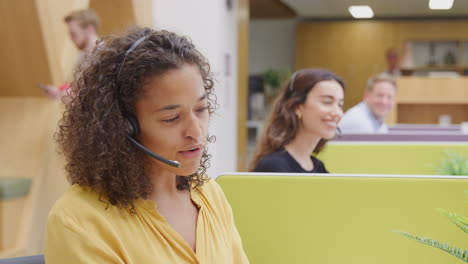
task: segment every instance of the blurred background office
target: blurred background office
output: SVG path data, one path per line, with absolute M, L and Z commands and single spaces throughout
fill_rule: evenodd
M 249 156 L 264 122 L 262 116 L 269 112 L 269 106 L 282 81 L 285 72 L 292 72 L 300 68 L 321 67 L 332 71 L 341 76 L 347 84 L 347 91 L 345 97 L 345 111 L 362 101 L 368 78 L 384 72 L 391 73 L 396 80 L 397 88 L 395 102 L 386 120 L 390 133 L 410 129 L 449 130 L 461 132 L 460 124 L 468 119 L 467 77 L 468 69 L 468 34 L 465 29 L 468 24 L 468 1 L 442 1 L 437 7 L 437 1 L 422 0 L 414 1 L 382 1 L 374 0 L 360 1 L 320 0 L 314 1 L 298 0 L 264 1 L 251 1 L 251 17 L 249 30 L 249 58 L 250 102 L 246 153 Z M 264 107 L 259 106 L 259 102 L 264 102 Z
M 455 0 L 448 10 L 434 10 L 429 7 L 429 0 L 360 0 L 206 0 L 202 1 L 168 0 L 0 0 L 1 33 L 0 52 L 0 132 L 0 258 L 42 253 L 47 212 L 54 202 L 68 187 L 61 157 L 56 151 L 53 134 L 63 109 L 60 102 L 50 100 L 41 93 L 38 83 L 63 84 L 72 70 L 78 51 L 70 39 L 63 17 L 74 10 L 92 8 L 100 18 L 99 36 L 121 34 L 133 25 L 166 29 L 189 36 L 211 63 L 217 82 L 215 87 L 220 109 L 210 124 L 210 131 L 218 139 L 208 147 L 213 157 L 208 173 L 213 179 L 225 171 L 245 171 L 258 134 L 283 81 L 295 70 L 303 68 L 325 68 L 341 76 L 346 83 L 345 110 L 361 101 L 369 77 L 391 69 L 387 63 L 388 55 L 393 59 L 398 55 L 397 93 L 394 107 L 387 120 L 390 132 L 415 129 L 444 130 L 463 141 L 461 122 L 468 120 L 468 62 L 468 1 Z M 324 157 L 331 172 L 337 172 L 344 163 L 336 164 L 331 151 L 325 151 Z M 352 4 L 366 5 L 362 19 L 349 11 Z

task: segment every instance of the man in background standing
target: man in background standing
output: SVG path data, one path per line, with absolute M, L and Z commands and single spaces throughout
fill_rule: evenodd
M 385 59 L 386 57 L 387 66 L 387 70 L 384 72 L 394 77 L 398 77 L 402 74 L 401 73 L 399 65 L 399 58 L 397 50 L 394 48 L 390 48 L 388 50 L 387 48 Z
M 99 18 L 93 10 L 89 9 L 85 9 L 72 12 L 64 18 L 64 21 L 67 25 L 68 32 L 71 40 L 80 52 L 76 61 L 75 66 L 79 64 L 84 54 L 91 51 L 95 46 L 98 39 L 97 33 L 99 26 Z M 60 99 L 67 94 L 67 90 L 71 87 L 68 83 L 65 83 L 57 87 L 50 84 L 46 85 L 41 85 L 41 87 L 48 96 L 53 99 Z
M 362 102 L 351 108 L 345 113 L 339 124 L 339 127 L 343 134 L 356 133 L 362 134 L 367 133 L 388 133 L 388 128 L 385 122 L 385 120 L 395 104 L 396 82 L 389 74 L 383 73 L 369 79 L 367 85 L 363 100 Z

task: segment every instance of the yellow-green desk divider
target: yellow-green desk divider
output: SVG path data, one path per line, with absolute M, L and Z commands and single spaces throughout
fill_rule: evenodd
M 243 241 L 244 248 L 251 262 L 255 264 L 292 264 L 299 263 L 336 264 L 413 264 L 417 263 L 432 264 L 449 264 L 464 263 L 462 260 L 440 249 L 422 244 L 404 237 L 397 232 L 402 231 L 439 241 L 468 251 L 468 235 L 436 208 L 441 208 L 468 218 L 468 176 L 363 175 L 324 174 L 257 174 L 241 173 L 222 175 L 216 179 L 224 191 L 232 207 L 238 229 Z
M 325 149 L 319 154 L 319 158 L 323 161 L 327 169 L 332 173 L 348 173 L 395 174 L 433 175 L 436 174 L 436 167 L 441 163 L 444 158 L 443 151 L 453 151 L 462 155 L 468 156 L 468 144 L 459 142 L 382 142 L 334 142 L 326 145 Z

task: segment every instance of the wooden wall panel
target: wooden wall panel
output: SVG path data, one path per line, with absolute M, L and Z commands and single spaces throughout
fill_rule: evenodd
M 468 78 L 464 77 L 456 78 L 436 78 L 414 77 L 401 77 L 396 81 L 399 87 L 397 95 L 397 103 L 404 103 L 419 104 L 423 103 L 430 104 L 439 104 L 444 103 L 448 104 L 455 103 L 461 103 L 468 104 Z
M 326 68 L 336 73 L 343 78 L 347 85 L 345 104 L 346 109 L 360 101 L 368 78 L 385 70 L 386 64 L 384 55 L 387 48 L 395 47 L 402 56 L 404 41 L 409 40 L 468 40 L 468 20 L 425 20 L 423 21 L 348 21 L 318 22 L 304 22 L 297 25 L 295 64 L 296 69 L 310 67 L 319 67 Z
M 37 83 L 49 83 L 57 85 L 70 80 L 72 76 L 72 70 L 77 58 L 78 51 L 70 39 L 63 18 L 70 12 L 90 6 L 95 9 L 101 19 L 101 34 L 109 34 L 124 33 L 131 25 L 152 26 L 152 0 L 69 0 L 65 1 L 57 0 L 22 0 L 18 1 L 0 0 L 0 33 L 2 37 L 0 44 L 0 56 L 2 60 L 0 67 L 0 96 L 43 96 L 42 91 L 38 88 Z
M 90 0 L 90 8 L 94 9 L 101 19 L 101 27 L 99 30 L 99 35 L 103 36 L 111 34 L 121 35 L 126 33 L 130 28 L 136 26 L 151 27 L 153 26 L 152 15 L 152 0 Z
M 4 0 L 0 0 L 0 33 L 2 37 L 2 41 L 0 41 L 0 96 L 19 95 L 41 95 L 41 92 L 37 86 L 38 82 L 51 82 L 52 80 L 47 57 L 44 51 L 45 49 L 43 38 L 41 32 L 36 6 L 34 0 L 24 0 L 18 1 Z
M 135 19 L 135 24 L 139 26 L 149 27 L 153 27 L 153 1 L 151 0 L 132 0 L 133 10 L 134 15 Z
M 26 0 L 18 1 L 0 0 L 0 32 L 2 36 L 0 47 L 0 55 L 2 59 L 0 66 L 0 96 L 42 96 L 42 91 L 38 88 L 37 83 L 51 83 L 57 85 L 66 80 L 76 58 L 77 51 L 69 39 L 63 19 L 65 14 L 75 9 L 87 7 L 87 1 L 81 0 L 66 1 L 54 0 Z
M 238 114 L 237 127 L 237 171 L 247 171 L 247 126 L 246 128 L 247 120 L 248 90 L 248 52 L 249 20 L 249 0 L 239 0 L 237 14 L 238 36 L 237 40 L 238 50 L 238 63 L 237 68 L 238 72 L 237 103 Z
M 428 124 L 435 124 L 439 123 L 439 116 L 447 114 L 451 116 L 451 123 L 455 124 L 468 121 L 468 104 L 399 104 L 397 113 L 398 117 L 398 123 Z
M 17 234 L 18 234 L 20 230 L 20 226 L 18 223 L 23 219 L 25 214 L 24 209 L 28 199 L 27 197 L 20 197 L 13 199 L 4 201 L 0 201 L 0 257 L 7 251 L 13 251 L 17 242 L 18 238 Z
M 128 29 L 136 24 L 135 19 L 133 6 L 131 0 L 90 0 L 90 8 L 94 9 L 99 16 L 101 20 L 101 26 L 99 30 L 99 35 L 103 36 L 111 34 L 115 34 L 120 35 L 126 33 Z

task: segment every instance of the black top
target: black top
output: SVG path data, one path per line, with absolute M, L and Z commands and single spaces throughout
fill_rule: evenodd
M 318 159 L 312 156 L 311 157 L 314 167 L 312 170 L 308 171 L 303 169 L 300 165 L 284 148 L 280 150 L 272 153 L 262 158 L 257 165 L 254 171 L 257 172 L 275 172 L 298 173 L 328 173 L 323 163 Z

